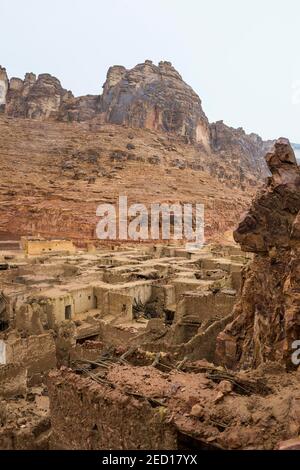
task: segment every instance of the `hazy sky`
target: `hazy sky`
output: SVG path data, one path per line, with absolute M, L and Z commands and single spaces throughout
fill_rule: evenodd
M 201 97 L 204 109 L 210 121 L 223 119 L 226 123 L 235 127 L 243 126 L 247 132 L 257 132 L 265 138 L 288 137 L 293 141 L 300 142 L 300 0 L 78 0 L 0 0 L 1 37 L 0 48 L 0 64 L 6 67 L 9 75 L 23 77 L 25 72 L 50 73 L 58 77 L 65 88 L 70 89 L 77 95 L 100 93 L 109 66 L 119 64 L 130 68 L 146 59 L 152 59 L 156 64 L 161 60 L 169 60 Z

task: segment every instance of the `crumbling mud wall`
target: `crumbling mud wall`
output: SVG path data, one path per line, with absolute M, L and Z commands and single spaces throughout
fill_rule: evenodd
M 42 421 L 44 422 L 38 423 L 29 430 L 27 429 L 21 430 L 13 429 L 11 425 L 10 429 L 5 428 L 0 430 L 0 446 L 1 450 L 49 450 L 48 442 L 49 442 L 49 434 L 50 423 L 49 419 Z
M 48 380 L 52 433 L 51 449 L 71 449 L 96 450 L 109 448 L 113 450 L 150 449 L 170 450 L 179 449 L 204 449 L 208 447 L 215 449 L 245 449 L 269 450 L 278 448 L 280 442 L 299 437 L 300 427 L 299 373 L 295 372 L 285 375 L 283 367 L 277 364 L 261 366 L 257 371 L 233 373 L 203 361 L 188 362 L 183 366 L 183 370 L 174 370 L 169 373 L 163 372 L 152 366 L 137 366 L 118 364 L 103 368 L 86 369 L 86 373 L 78 372 L 79 362 L 76 366 L 76 372 L 66 369 L 50 372 Z
M 28 370 L 28 375 L 32 376 L 36 374 L 42 374 L 47 372 L 51 369 L 56 367 L 56 348 L 52 333 L 48 333 L 36 336 L 30 336 L 26 338 L 15 338 L 17 339 L 7 341 L 7 364 L 16 364 L 20 363 L 23 367 L 23 368 Z
M 26 237 L 23 237 L 23 247 L 26 254 L 30 256 L 36 256 L 42 254 L 53 252 L 63 252 L 74 253 L 76 252 L 76 248 L 71 240 L 60 240 L 34 239 L 30 239 Z
M 26 394 L 27 388 L 27 369 L 21 364 L 9 364 L 5 365 L 0 365 L 0 397 L 9 398 Z
M 50 427 L 51 425 L 49 415 L 41 410 L 37 409 L 34 401 L 29 402 L 24 399 L 16 398 L 10 398 L 6 401 L 2 398 L 0 401 L 0 450 L 49 450 L 49 440 L 51 431 Z
M 56 449 L 83 450 L 96 450 L 109 448 L 113 450 L 124 449 L 176 449 L 176 433 L 168 424 L 164 423 L 164 416 L 159 407 L 154 409 L 149 403 L 142 402 L 132 397 L 127 396 L 120 391 L 97 383 L 89 379 L 84 379 L 67 371 L 65 373 L 51 372 L 48 381 L 49 391 L 51 399 L 52 447 Z
M 234 237 L 244 251 L 256 253 L 254 260 L 244 272 L 243 276 L 241 297 L 234 311 L 234 321 L 218 336 L 217 355 L 221 363 L 231 368 L 254 368 L 267 361 L 276 361 L 283 362 L 287 368 L 297 367 L 292 361 L 294 340 L 300 340 L 300 175 L 300 170 L 293 151 L 287 139 L 278 139 L 273 150 L 265 157 L 272 175 L 264 189 L 254 200 L 250 210 L 235 232 Z

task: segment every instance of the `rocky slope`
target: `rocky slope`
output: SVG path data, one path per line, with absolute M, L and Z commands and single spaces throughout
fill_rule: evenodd
M 26 234 L 69 237 L 79 240 L 94 238 L 97 221 L 96 208 L 102 202 L 116 203 L 119 195 L 128 195 L 129 203 L 176 202 L 204 203 L 206 212 L 206 235 L 218 237 L 236 225 L 241 213 L 246 209 L 254 189 L 244 191 L 240 188 L 233 169 L 230 180 L 221 175 L 225 171 L 214 155 L 207 159 L 207 154 L 164 134 L 142 129 L 133 129 L 122 126 L 98 123 L 97 119 L 83 123 L 66 123 L 15 118 L 0 117 L 0 162 L 1 168 L 0 191 L 0 238 Z
M 1 233 L 57 235 L 88 238 L 94 237 L 96 204 L 101 202 L 115 200 L 118 194 L 127 194 L 135 202 L 205 202 L 208 236 L 222 234 L 234 226 L 255 190 L 267 174 L 267 168 L 262 157 L 268 144 L 254 134 L 248 135 L 241 129 L 233 129 L 221 122 L 209 124 L 198 96 L 182 79 L 170 62 L 161 62 L 157 67 L 150 60 L 129 70 L 121 66 L 110 67 L 102 95 L 77 97 L 63 88 L 58 79 L 48 74 L 36 76 L 31 72 L 22 80 L 14 77 L 9 80 L 5 69 L 0 67 L 0 160 L 2 169 L 0 187 L 0 229 Z
M 283 362 L 287 368 L 292 368 L 293 341 L 300 339 L 300 255 L 300 170 L 293 151 L 288 141 L 280 138 L 275 145 L 274 150 L 267 155 L 266 160 L 272 175 L 269 179 L 267 187 L 254 199 L 250 211 L 234 233 L 234 238 L 241 246 L 243 250 L 255 253 L 254 262 L 245 270 L 241 298 L 235 309 L 235 319 L 218 338 L 218 354 L 220 361 L 230 367 L 255 367 L 270 360 Z

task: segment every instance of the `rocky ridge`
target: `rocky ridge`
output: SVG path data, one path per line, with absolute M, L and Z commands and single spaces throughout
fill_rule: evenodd
M 58 79 L 48 74 L 42 74 L 37 77 L 32 73 L 26 74 L 25 79 L 13 78 L 9 80 L 5 68 L 0 68 L 0 104 L 2 112 L 11 117 L 28 118 L 39 120 L 54 120 L 66 122 L 81 122 L 88 121 L 96 117 L 100 123 L 124 125 L 133 128 L 141 128 L 169 134 L 199 149 L 207 152 L 207 159 L 214 153 L 224 162 L 224 173 L 228 174 L 227 167 L 231 165 L 240 168 L 239 179 L 243 185 L 252 174 L 254 184 L 266 176 L 267 169 L 262 157 L 270 144 L 263 142 L 261 138 L 254 134 L 247 135 L 242 129 L 234 129 L 225 125 L 222 121 L 210 124 L 203 110 L 200 98 L 190 86 L 186 84 L 170 62 L 160 62 L 157 67 L 149 59 L 129 70 L 122 66 L 113 66 L 108 71 L 102 94 L 76 97 L 71 92 L 64 89 Z

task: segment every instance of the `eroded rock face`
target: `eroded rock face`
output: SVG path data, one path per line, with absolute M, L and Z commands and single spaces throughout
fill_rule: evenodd
M 210 134 L 208 121 L 202 109 L 200 97 L 182 79 L 170 62 L 160 62 L 158 66 L 154 65 L 150 60 L 129 70 L 122 66 L 114 66 L 109 69 L 103 89 L 103 94 L 98 96 L 89 95 L 75 98 L 72 93 L 62 88 L 60 81 L 56 78 L 48 74 L 39 75 L 37 79 L 33 73 L 26 74 L 24 81 L 13 77 L 9 82 L 4 68 L 0 72 L 0 104 L 6 104 L 6 113 L 11 116 L 39 119 L 53 118 L 63 121 L 83 121 L 91 119 L 97 115 L 101 116 L 102 122 L 116 124 L 124 124 L 134 128 L 143 128 L 170 133 L 185 138 L 186 142 L 200 143 L 209 150 L 210 144 Z
M 7 91 L 8 89 L 8 79 L 6 71 L 6 69 L 0 66 L 0 112 L 3 112 L 5 108 Z
M 245 270 L 240 300 L 235 309 L 235 320 L 219 336 L 217 346 L 217 355 L 221 363 L 231 368 L 242 367 L 256 367 L 268 361 L 281 361 L 289 368 L 296 367 L 292 360 L 294 340 L 300 340 L 300 175 L 300 170 L 293 151 L 287 139 L 278 139 L 272 152 L 267 154 L 266 160 L 272 175 L 269 179 L 267 187 L 254 199 L 251 209 L 234 233 L 234 237 L 244 251 L 254 252 L 256 255 L 251 265 Z
M 182 170 L 188 165 L 197 171 L 208 171 L 213 176 L 234 186 L 238 184 L 243 190 L 257 186 L 267 174 L 267 167 L 263 159 L 268 143 L 263 142 L 261 138 L 254 134 L 247 135 L 242 129 L 233 129 L 220 122 L 210 125 L 202 108 L 201 100 L 191 87 L 186 84 L 170 62 L 160 62 L 158 66 L 148 60 L 128 71 L 124 66 L 114 66 L 109 69 L 102 95 L 88 95 L 74 98 L 72 92 L 65 90 L 58 79 L 48 74 L 42 74 L 37 77 L 32 73 L 26 74 L 25 79 L 13 78 L 8 80 L 5 68 L 0 68 L 0 112 L 15 118 L 29 118 L 37 120 L 51 120 L 67 122 L 97 121 L 97 125 L 114 124 L 136 128 L 149 129 L 158 133 L 165 133 L 172 142 L 187 144 L 194 148 L 195 154 L 191 162 L 186 162 L 185 155 L 178 155 L 178 161 L 173 164 Z M 166 151 L 172 151 L 177 146 L 170 144 Z M 205 153 L 205 159 L 198 159 L 199 152 Z
M 41 119 L 53 117 L 58 117 L 59 110 L 64 100 L 72 99 L 73 95 L 62 88 L 60 81 L 56 78 L 48 74 L 40 74 L 36 80 L 35 74 L 30 73 L 25 76 L 24 81 L 14 77 L 10 80 L 6 106 L 6 113 L 11 116 L 16 117 L 22 117 L 36 119 Z
M 154 65 L 150 60 L 129 70 L 120 66 L 110 67 L 101 100 L 101 107 L 106 122 L 117 124 L 125 124 L 131 127 L 146 128 L 159 131 L 169 132 L 186 138 L 188 142 L 201 142 L 205 147 L 209 148 L 209 126 L 208 121 L 202 109 L 200 97 L 182 80 L 180 75 L 174 68 L 170 62 L 160 62 L 158 66 Z
M 58 116 L 58 120 L 66 122 L 71 122 L 75 121 L 80 122 L 89 120 L 95 117 L 99 112 L 99 108 L 100 96 L 89 95 L 80 97 L 75 97 L 70 93 L 67 95 L 65 95 L 61 103 Z
M 220 154 L 225 161 L 228 160 L 229 165 L 235 158 L 239 158 L 243 154 L 243 159 L 241 160 L 239 165 L 240 169 L 240 177 L 242 181 L 248 171 L 252 172 L 255 168 L 255 177 L 265 178 L 268 174 L 268 169 L 265 161 L 263 157 L 268 152 L 272 145 L 272 142 L 266 142 L 261 139 L 261 137 L 254 133 L 246 134 L 242 127 L 237 129 L 228 126 L 222 121 L 218 121 L 218 122 L 210 124 L 211 142 L 211 146 L 214 151 Z

